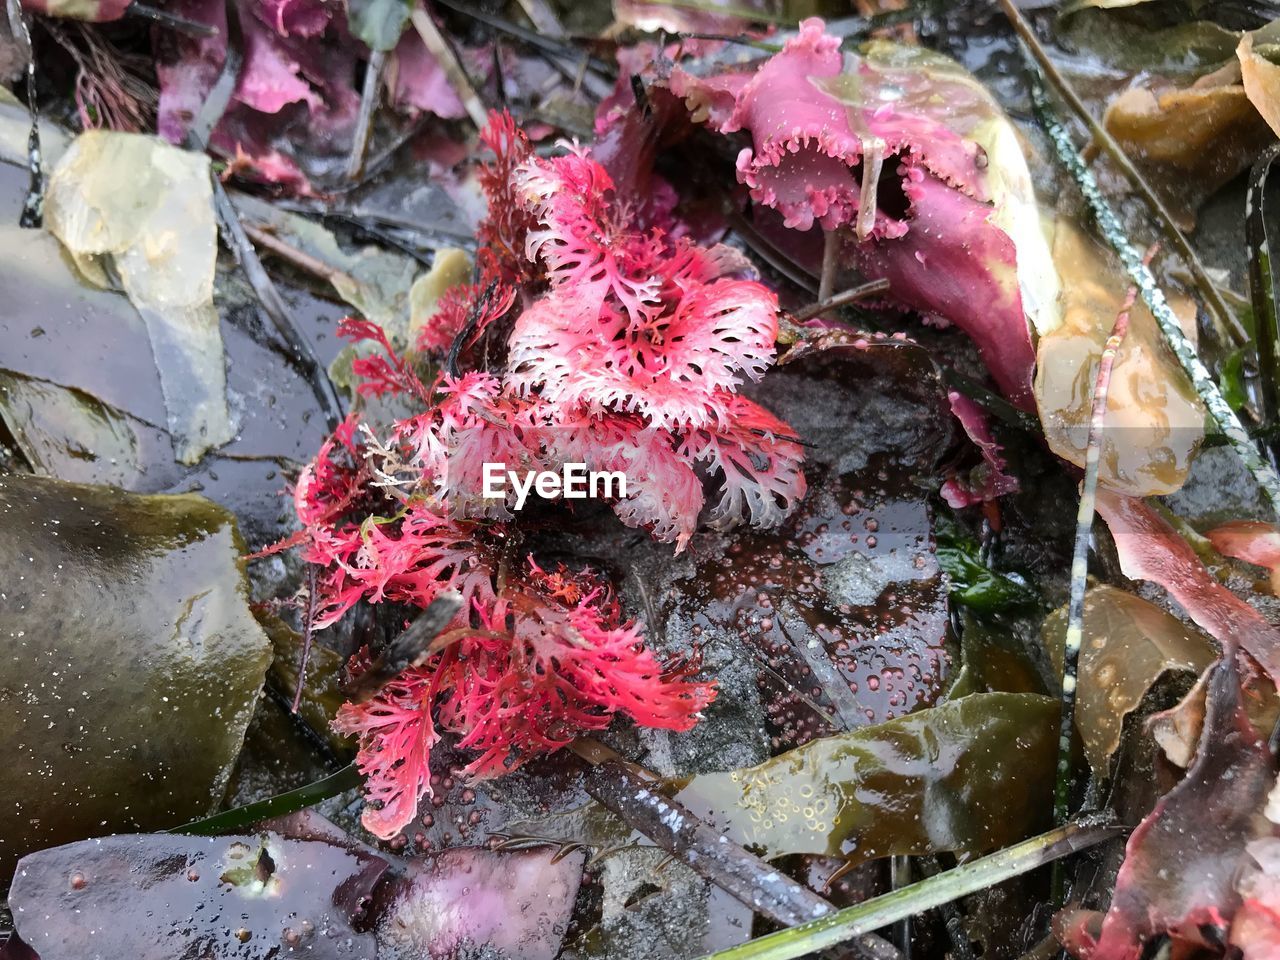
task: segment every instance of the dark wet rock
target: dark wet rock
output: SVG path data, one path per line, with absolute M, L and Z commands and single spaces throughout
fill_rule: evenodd
M 326 744 L 297 716 L 290 713 L 289 704 L 276 694 L 270 693 L 262 697 L 246 732 L 244 743 L 230 779 L 227 806 L 233 807 L 259 801 L 322 779 L 337 769 L 340 761 L 329 751 Z
M 333 731 L 330 724 L 338 709 L 347 698 L 340 689 L 340 681 L 345 665 L 345 658 L 313 637 L 310 651 L 304 655 L 304 636 L 276 617 L 259 615 L 259 619 L 272 643 L 274 655 L 269 678 L 277 695 L 291 706 L 297 690 L 299 671 L 305 659 L 306 666 L 296 719 L 322 741 L 335 756 L 348 756 L 354 752 L 354 740 Z
M 648 846 L 629 846 L 605 857 L 601 866 L 602 901 L 599 922 L 566 947 L 564 957 L 606 960 L 675 960 L 708 954 L 739 944 L 750 937 L 753 916 L 750 910 L 679 862 L 669 859 L 663 850 Z
M 675 627 L 701 646 L 724 676 L 722 661 L 732 661 L 756 675 L 772 750 L 900 715 L 933 703 L 943 691 L 947 668 L 947 583 L 934 554 L 932 513 L 927 499 L 938 462 L 952 435 L 936 371 L 922 350 L 903 344 L 879 344 L 865 349 L 843 346 L 812 354 L 774 373 L 759 398 L 791 424 L 805 442 L 809 493 L 798 511 L 777 531 L 739 532 L 730 539 L 699 537 L 685 565 L 689 572 L 662 595 L 668 632 Z M 731 750 L 715 769 L 744 765 L 740 750 Z M 699 727 L 690 736 L 708 737 L 711 731 Z M 708 714 L 721 709 L 722 695 Z
M 218 960 L 260 960 L 295 953 L 322 960 L 372 960 L 377 951 L 373 934 L 356 932 L 351 923 L 362 915 L 366 900 L 388 865 L 382 858 L 321 842 L 286 839 L 274 833 L 203 838 L 161 834 L 114 836 L 88 840 L 31 854 L 20 862 L 9 896 L 18 934 L 46 960 L 214 958 Z
M 269 643 L 248 609 L 244 576 L 236 559 L 243 549 L 231 514 L 199 497 L 136 496 L 107 489 L 32 477 L 0 476 L 0 633 L 6 640 L 6 656 L 0 662 L 0 725 L 11 748 L 0 774 L 0 872 L 29 850 L 112 830 L 143 830 L 173 826 L 208 813 L 220 801 L 260 691 L 270 656 Z

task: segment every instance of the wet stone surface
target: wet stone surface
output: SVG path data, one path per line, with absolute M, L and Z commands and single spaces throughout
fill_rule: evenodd
M 683 625 L 708 658 L 723 652 L 751 670 L 757 681 L 772 753 L 827 734 L 899 716 L 934 702 L 941 695 L 947 673 L 947 585 L 933 552 L 933 522 L 925 486 L 949 441 L 951 425 L 941 409 L 942 393 L 931 365 L 917 347 L 883 345 L 864 350 L 839 346 L 783 367 L 771 377 L 759 398 L 793 425 L 806 447 L 809 493 L 799 510 L 778 531 L 737 533 L 730 541 L 695 539 L 690 576 L 674 581 L 665 595 L 667 624 Z

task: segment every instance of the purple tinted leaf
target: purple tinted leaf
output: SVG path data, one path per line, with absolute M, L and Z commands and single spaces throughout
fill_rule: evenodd
M 192 837 L 164 834 L 119 835 L 83 841 L 30 854 L 20 862 L 8 897 L 18 932 L 46 960 L 82 960 L 93 957 L 127 957 L 131 960 L 172 960 L 176 957 L 215 957 L 219 960 L 259 960 L 301 950 L 318 960 L 367 958 L 375 955 L 374 935 L 356 932 L 352 924 L 388 864 L 380 858 L 316 841 L 289 840 L 271 832 L 256 836 Z

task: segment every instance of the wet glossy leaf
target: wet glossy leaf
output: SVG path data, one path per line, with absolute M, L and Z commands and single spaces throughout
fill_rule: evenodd
M 376 892 L 367 923 L 378 939 L 377 960 L 418 960 L 425 957 L 455 958 L 476 955 L 514 960 L 554 960 L 569 924 L 582 876 L 585 853 L 561 850 L 553 845 L 541 845 L 531 849 L 494 851 L 468 846 L 451 846 L 439 853 L 392 859 L 395 869 L 386 876 Z M 297 839 L 325 841 L 351 850 L 369 849 L 311 808 L 267 821 L 260 826 Z
M 868 277 L 888 276 L 893 297 L 921 311 L 957 324 L 974 339 L 992 375 L 1012 402 L 1030 406 L 1029 380 L 1034 359 L 1029 328 L 1042 335 L 1059 326 L 1058 278 L 1043 235 L 1026 161 L 1013 126 L 987 90 L 956 62 L 925 49 L 876 42 L 865 49 L 867 66 L 857 75 L 845 73 L 831 93 L 850 107 L 896 118 L 920 140 L 917 150 L 946 156 L 951 141 L 974 145 L 983 162 L 968 181 L 948 171 L 946 188 L 939 188 L 929 176 L 904 187 L 911 204 L 909 230 L 899 240 L 877 240 L 857 246 L 856 260 Z M 984 207 L 969 209 L 962 192 L 983 200 Z M 928 122 L 937 125 L 933 134 L 925 135 Z
M 1255 50 L 1255 34 L 1245 33 L 1241 39 L 1237 51 L 1241 69 L 1243 86 L 1249 101 L 1276 135 L 1280 135 L 1280 67 Z
M 1116 358 L 1111 382 L 1099 472 L 1100 483 L 1135 496 L 1171 493 L 1182 485 L 1204 435 L 1204 408 L 1185 374 L 1165 345 L 1151 313 L 1140 303 L 1132 310 L 1129 331 Z M 1123 303 L 1127 283 L 1117 266 L 1096 244 L 1072 225 L 1059 221 L 1054 228 L 1054 258 L 1064 280 L 1062 326 L 1040 339 L 1035 390 L 1041 421 L 1052 452 L 1083 467 L 1097 366 L 1105 343 Z
M 1186 86 L 1231 60 L 1239 40 L 1237 33 L 1209 20 L 1194 20 L 1163 27 L 1135 18 L 1111 15 L 1097 10 L 1082 10 L 1078 14 L 1059 20 L 1057 33 L 1062 43 L 1087 55 L 1097 63 L 1102 63 L 1129 76 L 1146 73 L 1174 79 Z
M 978 544 L 964 536 L 953 534 L 939 536 L 935 553 L 939 564 L 951 581 L 951 596 L 960 603 L 979 611 L 992 612 L 1035 603 L 1038 597 L 1034 590 L 993 570 L 978 558 Z
M 922 47 L 875 41 L 855 52 L 827 30 L 821 20 L 809 18 L 777 54 L 748 73 L 734 67 L 718 75 L 678 67 L 671 73 L 670 89 L 685 100 L 693 118 L 723 133 L 750 132 L 752 146 L 738 154 L 737 175 L 757 205 L 770 208 L 794 234 L 782 242 L 788 249 L 811 244 L 815 222 L 831 235 L 842 230 L 840 249 L 847 263 L 869 278 L 889 280 L 892 299 L 929 317 L 956 324 L 972 338 L 997 384 L 1014 403 L 1029 409 L 1034 358 L 1031 329 L 1046 333 L 1058 324 L 1058 281 L 1043 237 L 1027 164 L 1014 129 L 988 90 L 955 61 Z
M 1202 732 L 1206 708 L 1207 685 L 1211 671 L 1207 670 L 1177 704 L 1170 708 L 1151 715 L 1146 722 L 1146 729 L 1163 751 L 1169 761 L 1184 770 L 1191 765 Z
M 91 130 L 77 137 L 50 176 L 45 215 L 47 227 L 67 248 L 85 278 L 108 289 L 118 283 L 146 322 L 164 393 L 168 421 L 180 462 L 191 463 L 234 436 L 226 406 L 226 381 L 219 318 L 212 302 L 217 240 L 207 157 L 172 147 L 153 137 Z
M 1244 900 L 1233 919 L 1228 941 L 1243 952 L 1243 960 L 1267 960 L 1280 954 L 1280 837 L 1270 836 L 1253 840 L 1246 846 L 1244 864 L 1235 888 Z
M 1112 755 L 1119 746 L 1124 718 L 1140 704 L 1151 687 L 1164 674 L 1174 672 L 1200 674 L 1217 655 L 1209 639 L 1149 602 L 1113 587 L 1099 584 L 1086 593 L 1084 616 L 1084 636 L 1079 663 L 1076 723 L 1090 764 L 1098 775 L 1106 777 Z M 1043 626 L 1043 643 L 1060 676 L 1067 615 L 1065 606 L 1052 613 Z
M 1190 545 L 1146 502 L 1099 489 L 1098 512 L 1105 520 L 1115 542 L 1122 572 L 1129 578 L 1149 580 L 1163 587 L 1197 625 L 1224 645 L 1238 645 L 1250 654 L 1273 679 L 1280 677 L 1280 629 L 1271 624 L 1254 608 L 1231 592 L 1209 573 Z
M 387 51 L 395 47 L 408 21 L 412 6 L 410 0 L 348 0 L 347 13 L 351 33 L 373 50 Z
M 974 852 L 1002 847 L 1033 832 L 1046 814 L 1056 740 L 1057 700 L 1032 694 L 990 693 L 973 695 L 849 733 L 819 739 L 750 769 L 692 777 L 677 796 L 682 803 L 721 826 L 729 837 L 771 857 L 797 853 L 843 856 L 856 862 L 890 855 L 950 851 Z
M 198 838 L 165 834 L 119 835 L 83 841 L 30 854 L 19 864 L 9 896 L 16 927 L 23 940 L 39 952 L 41 960 L 84 960 L 89 957 L 128 957 L 132 960 L 172 960 L 176 957 L 215 957 L 219 960 L 261 960 L 297 952 L 322 960 L 372 958 L 376 951 L 374 935 L 356 932 L 351 922 L 389 864 L 378 857 L 321 842 L 287 839 L 273 832 L 256 835 Z
M 283 211 L 252 196 L 236 195 L 235 206 L 249 223 L 267 231 L 318 264 L 316 271 L 326 275 L 335 292 L 356 311 L 383 327 L 389 337 L 403 342 L 409 320 L 410 290 L 418 269 L 416 261 L 405 255 L 373 246 L 365 246 L 352 251 L 345 250 L 335 235 L 324 227 L 306 218 Z
M 285 535 L 284 477 L 291 464 L 305 461 L 324 437 L 324 419 L 302 375 L 285 361 L 250 291 L 230 262 L 217 274 L 216 303 L 222 316 L 227 365 L 227 388 L 237 431 L 235 440 L 190 468 L 174 461 L 175 443 L 167 429 L 166 402 L 146 325 L 126 296 L 87 284 L 54 237 L 45 232 L 20 229 L 16 222 L 26 187 L 26 170 L 0 163 L 0 285 L 7 293 L 7 308 L 0 317 L 0 331 L 10 391 L 0 395 L 0 406 L 11 433 L 19 427 L 26 435 L 18 442 L 38 472 L 78 481 L 110 484 L 141 493 L 197 490 L 234 512 L 250 545 L 258 548 Z M 282 292 L 314 348 L 326 360 L 336 349 L 333 336 L 324 337 L 341 314 L 339 307 L 282 284 Z
M 257 700 L 269 659 L 268 642 L 247 608 L 246 585 L 237 560 L 243 549 L 230 514 L 199 497 L 144 497 L 48 479 L 0 476 L 0 564 L 4 571 L 6 656 L 0 664 L 0 722 L 13 744 L 0 776 L 0 870 L 31 849 L 105 831 L 166 828 L 207 813 L 219 802 Z
M 1156 76 L 1126 90 L 1109 103 L 1103 123 L 1130 156 L 1140 164 L 1154 187 L 1166 198 L 1185 230 L 1193 227 L 1199 207 L 1214 192 L 1250 166 L 1259 151 L 1274 138 L 1241 85 L 1240 66 L 1230 61 L 1225 67 L 1201 77 L 1189 85 L 1177 86 Z
M 167 436 L 85 393 L 0 369 L 0 418 L 34 472 L 77 482 L 101 482 L 125 488 L 134 487 L 142 477 L 138 446 L 148 440 L 157 439 L 161 451 L 168 452 Z
M 1137 960 L 1144 944 L 1165 933 L 1175 942 L 1174 950 L 1214 946 L 1201 927 L 1226 927 L 1240 902 L 1233 884 L 1249 841 L 1256 836 L 1267 794 L 1274 781 L 1271 753 L 1245 716 L 1234 657 L 1226 659 L 1210 680 L 1207 716 L 1195 762 L 1183 780 L 1163 798 L 1130 836 L 1110 907 L 1097 937 L 1084 928 L 1087 918 L 1067 937 L 1080 955 L 1091 960 Z
M 1259 521 L 1242 520 L 1222 524 L 1207 532 L 1205 536 L 1217 551 L 1225 555 L 1262 567 L 1270 572 L 1272 593 L 1277 593 L 1277 587 L 1280 583 L 1280 532 L 1275 525 Z
M 955 674 L 946 699 L 953 700 L 975 693 L 1000 692 L 1044 694 L 1048 692 L 1049 686 L 1041 672 L 1040 664 L 1032 660 L 1026 642 L 1002 618 L 975 615 L 966 610 L 960 614 L 961 636 L 961 668 Z

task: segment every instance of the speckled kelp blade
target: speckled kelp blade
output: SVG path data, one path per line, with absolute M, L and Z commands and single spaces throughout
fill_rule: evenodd
M 0 568 L 3 572 L 0 630 L 7 652 L 0 664 L 0 724 L 12 749 L 0 773 L 0 869 L 5 874 L 16 858 L 33 849 L 114 830 L 129 831 L 169 827 L 206 814 L 219 801 L 257 700 L 270 656 L 268 642 L 248 609 L 245 581 L 237 560 L 242 548 L 231 515 L 200 497 L 141 497 L 103 488 L 32 477 L 0 477 Z
M 884 723 L 814 741 L 750 769 L 694 776 L 679 794 L 680 801 L 723 828 L 728 837 L 770 857 L 799 853 L 844 856 L 856 862 L 887 856 L 949 851 L 975 852 L 999 848 L 1035 832 L 1047 815 L 1056 739 L 1057 700 L 1033 694 L 979 693 Z

